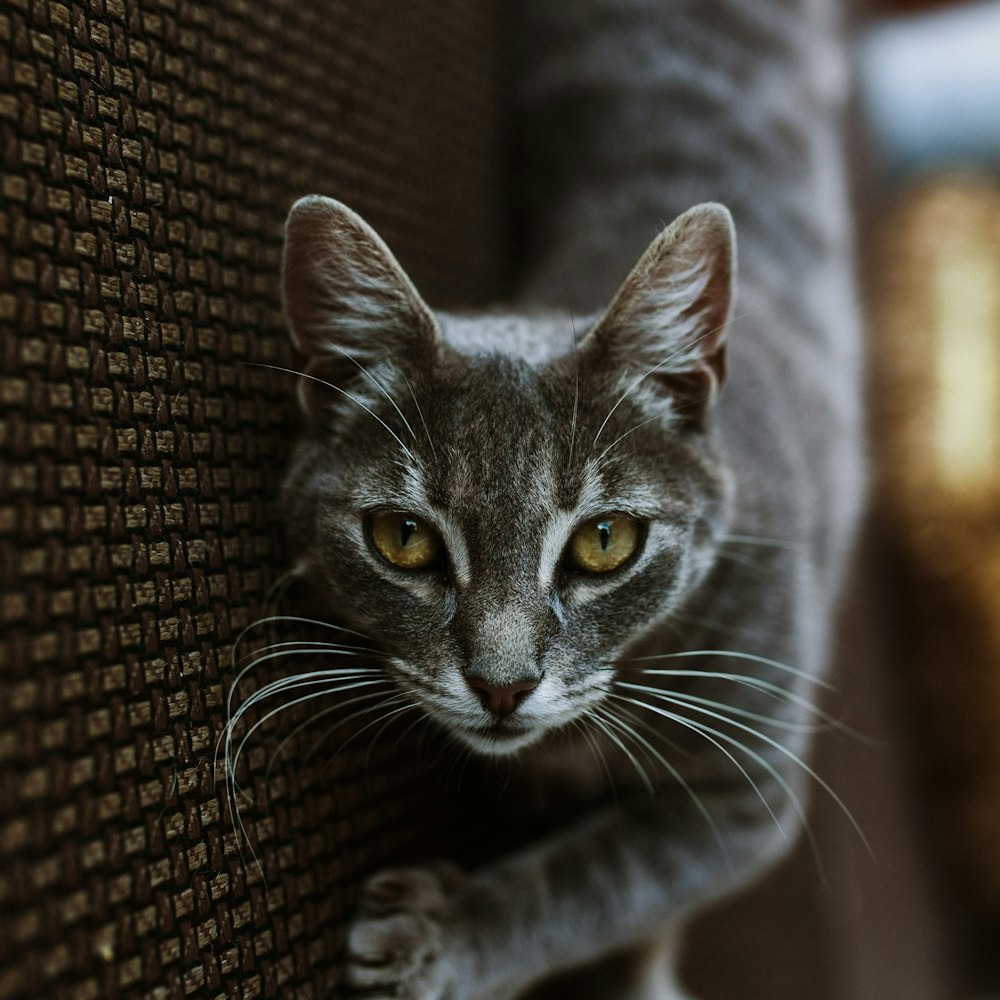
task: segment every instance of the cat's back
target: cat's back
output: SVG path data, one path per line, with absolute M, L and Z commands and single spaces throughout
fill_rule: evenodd
M 522 301 L 563 305 L 584 316 L 605 304 L 652 236 L 676 215 L 699 202 L 720 201 L 734 214 L 738 243 L 737 300 L 730 335 L 730 378 L 717 412 L 720 432 L 741 488 L 746 530 L 815 537 L 822 553 L 842 552 L 853 529 L 862 492 L 859 326 L 853 275 L 852 232 L 840 122 L 848 87 L 838 5 L 827 0 L 663 0 L 534 0 L 520 9 L 518 39 L 521 138 L 517 163 L 523 210 L 524 267 L 519 290 Z

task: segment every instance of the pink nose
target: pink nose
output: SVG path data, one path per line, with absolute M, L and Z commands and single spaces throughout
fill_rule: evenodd
M 499 719 L 511 714 L 530 692 L 538 686 L 538 680 L 530 680 L 504 685 L 494 685 L 482 679 L 473 677 L 466 677 L 467 682 L 479 698 L 484 708 Z

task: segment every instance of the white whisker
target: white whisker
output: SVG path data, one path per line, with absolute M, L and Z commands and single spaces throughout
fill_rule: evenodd
M 437 459 L 436 452 L 431 434 L 419 403 L 412 387 L 405 373 L 401 372 L 402 377 L 412 398 L 431 450 L 432 456 L 436 463 Z
M 586 727 L 586 722 L 590 720 L 586 714 L 582 717 L 572 720 L 572 725 L 579 730 L 588 745 L 595 760 L 599 765 L 606 777 L 613 794 L 617 800 L 617 791 L 613 777 L 609 769 L 602 750 Z
M 342 711 L 352 705 L 362 702 L 386 697 L 386 692 L 376 691 L 355 697 L 320 710 L 295 726 L 281 741 L 273 753 L 265 770 L 265 788 L 268 784 L 273 767 L 284 751 L 285 747 L 305 729 L 313 725 L 319 720 L 332 713 Z M 384 682 L 388 685 L 392 683 L 387 677 Z M 305 764 L 308 758 L 302 762 Z
M 266 654 L 256 658 L 239 670 L 230 687 L 227 698 L 227 718 L 233 719 L 233 700 L 244 677 L 262 663 L 291 656 L 322 656 L 353 657 L 361 655 L 354 652 L 323 647 L 307 647 L 285 650 Z M 338 668 L 339 671 L 363 674 L 375 674 L 380 672 L 379 668 L 360 664 L 349 667 Z M 322 672 L 330 676 L 335 676 L 331 668 Z M 292 679 L 306 675 L 294 674 Z M 271 684 L 281 684 L 286 678 Z M 309 672 L 308 676 L 313 676 L 316 672 Z M 241 709 L 245 707 L 245 702 Z
M 255 362 L 243 362 L 246 364 L 286 373 L 310 380 L 340 393 L 353 402 L 375 419 L 392 437 L 410 460 L 416 464 L 416 461 L 412 453 L 401 439 L 386 422 L 367 406 L 350 393 L 338 386 L 304 372 L 300 372 L 279 366 Z
M 601 713 L 604 720 L 619 728 L 620 732 L 627 734 L 650 754 L 666 769 L 680 786 L 707 823 L 729 868 L 732 868 L 727 848 L 718 826 L 702 800 L 684 778 L 677 768 L 668 761 L 647 741 L 632 728 L 616 716 L 607 705 Z
M 630 697 L 612 694 L 611 697 L 646 709 L 698 734 L 723 754 L 737 769 L 748 782 L 782 836 L 787 842 L 788 836 L 763 792 L 746 769 L 718 740 L 724 741 L 746 753 L 768 771 L 793 803 L 800 818 L 805 823 L 805 814 L 794 792 L 788 784 L 765 759 L 732 737 L 699 723 L 684 716 Z
M 647 774 L 632 752 L 628 749 L 602 719 L 591 711 L 587 715 L 595 725 L 613 742 L 618 746 L 634 766 L 645 788 L 652 797 L 655 793 L 654 787 Z
M 343 751 L 343 749 L 364 732 L 381 722 L 386 722 L 395 716 L 407 711 L 410 711 L 421 708 L 419 704 L 415 702 L 409 702 L 400 708 L 396 708 L 369 723 L 360 729 L 345 741 L 330 758 L 324 766 L 324 771 L 332 764 L 337 755 Z M 405 698 L 405 695 L 399 695 L 398 698 Z
M 822 722 L 831 729 L 869 746 L 880 746 L 879 741 L 871 739 L 820 708 L 806 698 L 777 684 L 747 675 L 723 672 L 676 669 L 640 669 L 635 672 L 651 675 L 683 678 L 716 679 L 728 681 L 757 690 L 777 700 L 782 700 L 800 707 Z M 658 692 L 663 688 L 649 688 L 636 684 L 639 689 Z
M 330 343 L 330 346 L 357 366 L 361 371 L 383 395 L 397 412 L 414 441 L 418 440 L 416 434 L 405 416 L 396 402 L 381 382 L 379 382 L 361 362 L 338 345 Z
M 617 438 L 601 452 L 596 461 L 599 465 L 609 452 L 620 442 L 626 437 L 655 421 L 660 421 L 663 419 L 662 414 L 657 413 L 632 427 Z
M 829 683 L 807 672 L 772 659 L 754 654 L 730 650 L 692 650 L 630 658 L 616 661 L 620 663 L 645 662 L 706 656 L 719 656 L 761 664 L 798 677 L 831 691 L 836 690 Z M 647 670 L 650 674 L 655 671 Z
M 366 679 L 335 687 L 325 686 L 320 690 L 311 692 L 283 703 L 277 707 L 268 711 L 259 719 L 252 724 L 239 743 L 235 754 L 229 754 L 232 743 L 232 734 L 230 730 L 226 743 L 227 747 L 227 756 L 232 760 L 228 770 L 235 775 L 242 754 L 248 742 L 259 728 L 275 716 L 295 706 L 318 698 L 356 688 L 382 683 L 381 679 L 372 680 Z M 315 684 L 323 684 L 320 680 Z M 308 686 L 305 684 L 297 686 Z
M 830 785 L 816 773 L 814 769 L 801 758 L 778 741 L 763 733 L 734 719 L 698 705 L 686 703 L 682 706 L 694 712 L 705 715 L 757 738 L 786 757 L 819 785 L 831 798 L 851 824 L 862 843 L 870 855 L 874 857 L 869 843 L 854 816 Z M 668 694 L 660 692 L 655 697 L 673 704 L 679 704 Z
M 806 723 L 796 723 L 753 712 L 749 710 L 712 699 L 683 692 L 674 691 L 664 692 L 660 689 L 656 689 L 624 682 L 618 682 L 619 686 L 634 690 L 641 690 L 658 694 L 665 693 L 673 700 L 677 700 L 719 709 L 735 715 L 765 724 L 784 731 L 802 734 L 813 734 L 818 730 L 817 726 Z
M 727 543 L 775 548 L 793 551 L 801 550 L 802 544 L 790 540 L 778 539 L 752 535 L 740 534 L 725 534 L 720 537 L 720 541 Z
M 319 750 L 323 743 L 335 732 L 355 719 L 368 714 L 374 710 L 405 701 L 407 696 L 398 691 L 394 693 L 390 692 L 377 692 L 371 697 L 383 699 L 376 705 L 364 707 L 337 721 L 331 726 L 325 729 L 313 743 L 301 761 L 303 765 L 308 764 Z M 360 697 L 326 709 L 312 717 L 313 722 L 324 716 L 361 700 Z
M 572 330 L 572 339 L 574 358 L 574 369 L 575 381 L 574 400 L 571 427 L 570 442 L 567 461 L 567 470 L 571 469 L 577 428 L 580 384 L 579 377 L 579 361 L 576 326 L 574 316 L 570 312 L 570 318 Z

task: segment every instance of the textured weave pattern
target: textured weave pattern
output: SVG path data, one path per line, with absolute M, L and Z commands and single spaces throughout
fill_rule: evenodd
M 387 747 L 366 768 L 361 751 L 343 753 L 319 781 L 280 765 L 271 784 L 272 806 L 249 817 L 267 878 L 241 860 L 221 793 L 215 791 L 212 754 L 224 714 L 231 646 L 240 629 L 258 616 L 265 591 L 283 568 L 281 541 L 271 504 L 294 423 L 291 379 L 246 363 L 291 364 L 276 297 L 282 221 L 293 198 L 314 190 L 343 198 L 377 225 L 433 304 L 484 299 L 495 292 L 499 231 L 495 176 L 492 14 L 488 3 L 256 0 L 86 0 L 80 3 L 9 0 L 0 9 L 0 321 L 3 330 L 0 435 L 0 998 L 324 996 L 334 976 L 339 928 L 363 873 L 434 841 L 444 813 Z M 243 782 L 260 791 L 267 752 L 255 746 Z

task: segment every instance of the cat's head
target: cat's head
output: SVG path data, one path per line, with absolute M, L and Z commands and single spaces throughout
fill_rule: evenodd
M 603 314 L 576 331 L 569 315 L 457 317 L 432 313 L 376 232 L 348 208 L 330 199 L 311 197 L 296 203 L 288 220 L 283 273 L 285 308 L 294 344 L 307 359 L 299 390 L 308 421 L 286 481 L 283 503 L 296 553 L 335 617 L 377 639 L 400 685 L 448 730 L 481 752 L 508 754 L 583 715 L 603 698 L 622 651 L 682 603 L 708 572 L 725 516 L 727 479 L 711 433 L 711 410 L 725 376 L 725 336 L 732 298 L 734 239 L 730 214 L 719 205 L 700 205 L 681 216 L 652 243 Z

